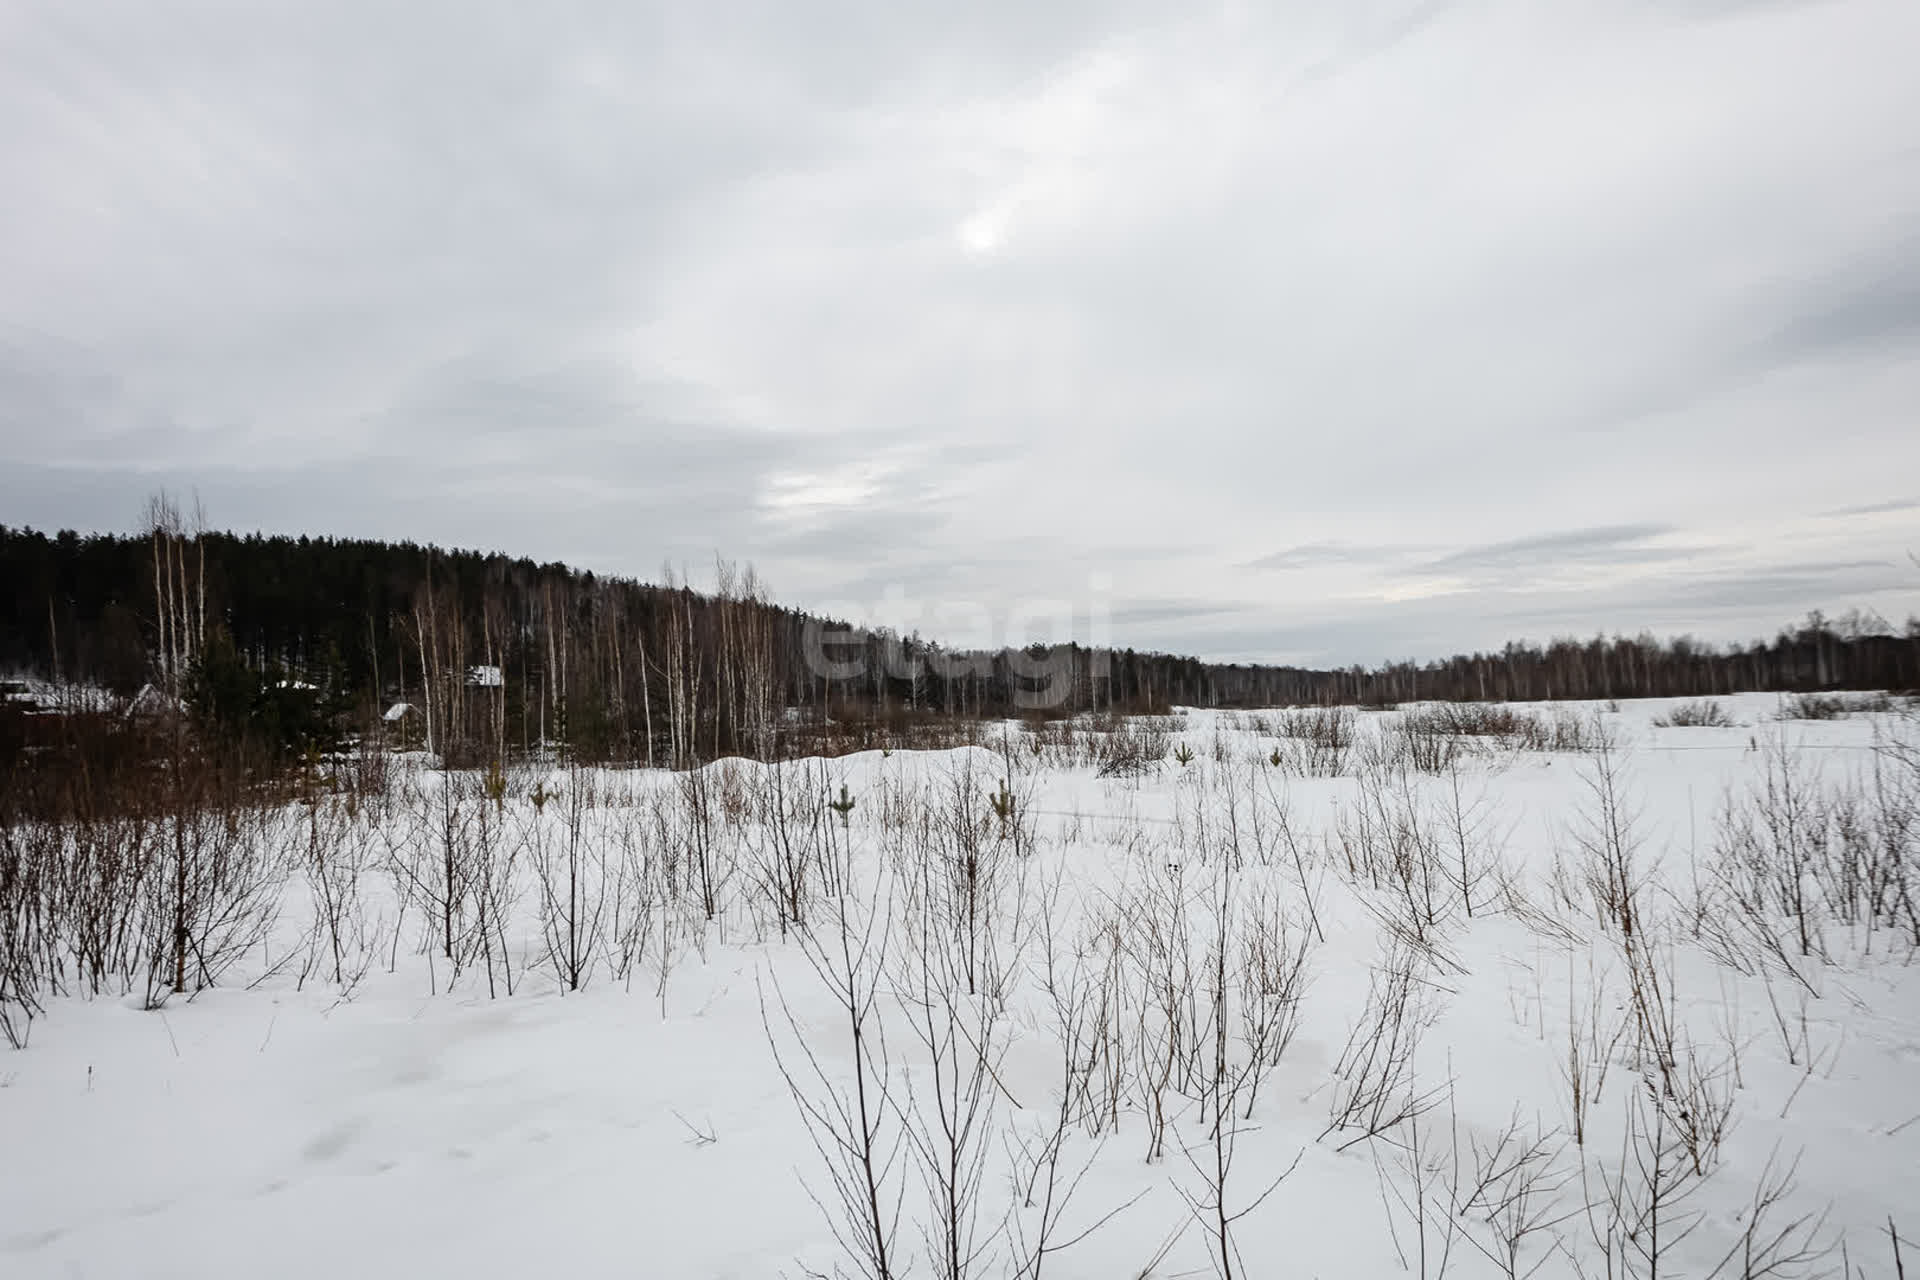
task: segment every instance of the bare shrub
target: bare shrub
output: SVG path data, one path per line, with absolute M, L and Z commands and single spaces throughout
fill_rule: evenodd
M 1629 997 L 1629 1042 L 1654 1104 L 1666 1113 L 1657 1120 L 1660 1142 L 1678 1144 L 1696 1176 L 1704 1176 L 1714 1163 L 1731 1120 L 1732 1084 L 1727 1061 L 1710 1058 L 1681 1021 L 1672 947 L 1649 916 L 1649 879 L 1641 858 L 1641 836 L 1625 795 L 1625 774 L 1613 750 L 1603 747 L 1593 752 L 1584 779 L 1590 798 L 1575 837 L 1585 858 L 1585 879 L 1601 920 L 1621 951 Z
M 1420 773 L 1443 774 L 1454 765 L 1461 749 L 1458 741 L 1447 724 L 1448 716 L 1433 709 L 1420 709 L 1403 713 L 1394 728 L 1394 735 L 1409 765 Z
M 824 1215 L 840 1248 L 861 1280 L 889 1280 L 905 1271 L 897 1239 L 903 1191 L 900 1164 L 904 1135 L 893 1067 L 879 1005 L 892 923 L 889 896 L 884 883 L 876 881 L 865 896 L 835 895 L 828 900 L 823 928 L 798 930 L 799 947 L 822 987 L 830 993 L 849 1054 L 850 1082 L 831 1072 L 813 1047 L 814 1039 L 792 1008 L 776 977 L 771 984 L 785 1034 L 774 1029 L 764 986 L 760 997 L 763 1026 L 777 1065 L 827 1175 L 824 1190 L 807 1192 Z
M 595 797 L 591 773 L 576 766 L 569 767 L 557 795 L 541 790 L 542 799 L 530 805 L 522 839 L 531 856 L 546 963 L 565 991 L 578 991 L 589 983 L 598 960 L 609 909 L 608 846 L 589 829 L 595 815 Z
M 1014 845 L 1003 835 L 997 836 L 989 797 L 975 769 L 963 765 L 948 773 L 929 802 L 928 820 L 917 828 L 923 839 L 901 871 L 917 907 L 935 921 L 954 946 L 951 957 L 968 996 L 988 993 L 1002 999 L 1005 971 L 996 952 L 997 931 Z
M 446 964 L 445 984 L 440 983 L 437 965 L 429 964 L 432 987 L 451 989 L 470 968 L 483 968 L 492 994 L 512 993 L 516 978 L 507 927 L 519 889 L 517 877 L 520 836 L 504 819 L 504 791 L 498 801 L 488 796 L 485 778 L 453 771 L 440 771 L 417 778 L 395 798 L 394 819 L 381 828 L 387 847 L 386 865 L 400 915 L 417 905 L 423 918 L 422 950 Z
M 1293 745 L 1281 752 L 1292 771 L 1306 777 L 1337 777 L 1346 770 L 1349 754 L 1356 744 L 1357 719 L 1350 707 L 1332 706 L 1291 711 L 1281 718 L 1278 726 L 1285 742 Z
M 1576 1146 L 1585 1148 L 1592 1109 L 1603 1099 L 1609 1069 L 1632 1021 L 1631 1015 L 1622 1011 L 1609 1012 L 1613 1003 L 1607 998 L 1604 973 L 1596 973 L 1589 955 L 1586 1009 L 1576 997 L 1573 964 L 1569 955 L 1567 1051 L 1562 1078 L 1568 1094 L 1570 1131 Z
M 1582 858 L 1581 871 L 1600 923 L 1615 932 L 1629 947 L 1640 930 L 1646 886 L 1637 816 L 1628 803 L 1624 767 L 1618 753 L 1604 743 L 1593 750 L 1581 780 L 1588 794 L 1587 803 L 1577 818 L 1572 834 Z
M 499 806 L 478 805 L 473 826 L 468 874 L 474 908 L 464 956 L 456 958 L 456 968 L 481 967 L 485 972 L 490 998 L 514 993 L 517 979 L 508 931 L 521 890 L 520 857 L 524 847 L 517 831 L 503 821 Z
M 1394 1141 L 1374 1144 L 1371 1148 L 1386 1209 L 1389 1234 L 1405 1270 L 1426 1280 L 1439 1280 L 1446 1274 L 1456 1240 L 1462 1233 L 1459 1216 L 1449 1209 L 1456 1196 L 1459 1175 L 1457 1153 L 1444 1143 L 1438 1149 L 1429 1141 L 1430 1133 L 1416 1113 L 1404 1121 Z M 1399 1220 L 1405 1216 L 1412 1247 L 1402 1242 Z
M 1609 730 L 1597 716 L 1585 717 L 1567 707 L 1555 707 L 1550 712 L 1533 714 L 1520 718 L 1511 744 L 1520 749 L 1539 752 L 1564 753 L 1580 753 L 1598 750 L 1613 745 Z
M 1449 863 L 1446 832 L 1432 814 L 1427 795 L 1412 774 L 1369 769 L 1360 773 L 1357 802 L 1336 820 L 1336 832 L 1349 876 L 1389 895 L 1384 905 L 1369 904 L 1388 926 L 1422 951 L 1431 951 L 1439 932 L 1449 924 L 1461 902 Z M 1471 841 L 1470 829 L 1478 820 L 1460 813 L 1460 834 Z
M 1510 1280 L 1531 1275 L 1558 1244 L 1558 1238 L 1532 1266 L 1523 1266 L 1523 1255 L 1535 1237 L 1551 1234 L 1582 1211 L 1583 1206 L 1564 1207 L 1561 1194 L 1575 1174 L 1562 1166 L 1563 1134 L 1524 1125 L 1516 1108 L 1504 1129 L 1484 1144 L 1470 1136 L 1468 1146 L 1470 1178 L 1454 1189 L 1453 1212 L 1481 1227 L 1466 1233 L 1466 1240 Z
M 376 959 L 384 934 L 380 920 L 369 920 L 363 882 L 367 869 L 366 832 L 358 827 L 344 802 L 322 802 L 306 808 L 304 847 L 298 854 L 315 916 L 309 931 L 308 970 L 320 969 L 343 996 L 356 989 Z
M 399 820 L 382 829 L 388 846 L 388 871 L 395 883 L 395 895 L 403 908 L 418 901 L 441 956 L 451 962 L 465 953 L 462 944 L 473 895 L 472 834 L 475 804 L 459 774 L 447 771 L 415 778 L 402 795 Z
M 1245 1117 L 1251 1118 L 1265 1072 L 1278 1065 L 1295 1034 L 1310 977 L 1307 964 L 1313 936 L 1296 921 L 1270 889 L 1263 885 L 1248 894 L 1239 918 L 1239 995 L 1242 1044 L 1251 1069 L 1241 1087 L 1246 1095 Z
M 1094 1096 L 1094 1082 L 1105 1077 L 1103 1065 L 1114 1060 L 1111 1008 L 1115 994 L 1115 969 L 1096 937 L 1082 938 L 1069 955 L 1064 954 L 1057 907 L 1061 885 L 1057 879 L 1039 894 L 1037 918 L 1042 961 L 1041 977 L 1053 1018 L 1052 1030 L 1058 1050 L 1059 1084 L 1052 1109 L 1033 1136 L 1009 1136 L 1014 1183 L 1020 1190 L 1020 1204 L 1011 1217 L 1014 1276 L 1019 1280 L 1041 1280 L 1047 1260 L 1088 1237 L 1146 1194 L 1145 1190 L 1071 1235 L 1062 1225 L 1100 1146 L 1073 1168 L 1066 1163 L 1066 1144 L 1076 1123 L 1102 1124 L 1107 1104 Z M 1020 1210 L 1031 1211 L 1034 1224 L 1030 1232 Z
M 677 844 L 675 865 L 686 873 L 689 889 L 705 919 L 712 921 L 719 913 L 732 875 L 733 865 L 720 856 L 718 830 L 723 814 L 737 830 L 750 803 L 750 793 L 736 769 L 724 766 L 717 784 L 712 768 L 691 770 L 677 777 L 672 793 L 674 808 L 670 829 Z
M 1857 803 L 1844 814 L 1841 836 L 1846 858 L 1833 896 L 1841 902 L 1844 919 L 1901 931 L 1910 953 L 1920 949 L 1920 753 L 1906 737 L 1881 737 L 1868 774 L 1862 782 Z
M 185 804 L 168 814 L 158 830 L 164 873 L 144 878 L 148 1007 L 158 1008 L 171 996 L 212 986 L 228 968 L 268 937 L 279 914 L 286 869 L 266 856 L 266 840 L 259 815 L 236 808 Z
M 1686 727 L 1731 728 L 1736 724 L 1720 703 L 1712 700 L 1696 700 L 1677 704 L 1664 714 L 1656 716 L 1651 720 L 1652 726 L 1665 728 Z
M 972 770 L 963 770 L 951 780 L 953 808 L 935 847 L 941 857 L 920 859 L 915 880 L 906 886 L 904 948 L 897 958 L 893 987 L 901 1002 L 902 1018 L 918 1047 L 901 1106 L 907 1142 L 929 1209 L 921 1224 L 927 1255 L 939 1280 L 964 1280 L 989 1264 L 998 1231 L 981 1232 L 981 1192 L 997 1110 L 999 1064 L 1004 1048 L 1001 1009 L 1007 975 L 993 946 L 995 888 L 992 864 L 981 858 L 980 822 L 971 791 Z
M 1785 1280 L 1814 1274 L 1838 1247 L 1838 1241 L 1824 1240 L 1826 1213 L 1805 1212 L 1790 1216 L 1784 1207 L 1794 1193 L 1799 1157 L 1782 1167 L 1774 1150 L 1763 1167 L 1746 1208 L 1739 1215 L 1743 1224 L 1740 1236 L 1707 1277 L 1714 1280 L 1724 1275 L 1742 1280 Z
M 674 898 L 670 870 L 675 826 L 667 799 L 656 793 L 646 805 L 628 805 L 618 809 L 614 831 L 617 856 L 612 865 L 605 947 L 611 978 L 630 990 L 635 970 L 644 960 L 666 904 Z
M 1833 801 L 1782 738 L 1769 738 L 1762 750 L 1762 775 L 1743 796 L 1731 794 L 1724 801 L 1717 825 L 1714 868 L 1717 883 L 1763 953 L 1806 982 L 1799 963 L 1814 957 L 1827 958 L 1825 888 L 1839 841 L 1834 820 Z
M 1587 718 L 1567 706 L 1535 711 L 1494 703 L 1436 703 L 1403 712 L 1396 733 L 1405 742 L 1412 766 L 1425 773 L 1442 773 L 1467 743 L 1479 742 L 1500 750 L 1575 753 L 1591 750 L 1606 734 L 1596 718 Z
M 1500 860 L 1495 842 L 1493 802 L 1485 790 L 1469 787 L 1456 757 L 1446 763 L 1440 822 L 1444 835 L 1447 868 L 1467 917 L 1474 916 L 1477 902 L 1485 903 L 1489 896 L 1483 892 L 1483 885 L 1494 876 Z
M 1366 1006 L 1351 1030 L 1335 1068 L 1329 1122 L 1319 1137 L 1339 1132 L 1348 1135 L 1339 1150 L 1391 1132 L 1428 1110 L 1439 1097 L 1439 1090 L 1421 1090 L 1416 1083 L 1415 1060 L 1421 1038 L 1438 1015 L 1421 975 L 1419 954 L 1395 938 L 1372 969 Z
M 1898 704 L 1884 692 L 1871 693 L 1802 693 L 1788 695 L 1782 699 L 1776 712 L 1776 718 L 1782 720 L 1825 721 L 1843 719 L 1856 714 L 1892 712 L 1899 709 Z
M 148 899 L 146 880 L 160 872 L 155 840 L 159 825 L 136 813 L 112 817 L 80 817 L 70 824 L 49 824 L 38 833 L 49 843 L 42 847 L 41 862 L 48 925 L 65 933 L 60 947 L 70 958 L 81 990 L 90 995 L 131 993 L 145 978 L 147 960 L 142 948 L 142 912 Z M 47 971 L 58 982 L 58 966 Z
M 1654 1278 L 1671 1273 L 1671 1252 L 1698 1228 L 1706 1214 L 1690 1206 L 1703 1181 L 1674 1131 L 1670 1109 L 1659 1099 L 1657 1082 L 1645 1078 L 1641 1088 L 1626 1094 L 1620 1153 L 1611 1165 L 1597 1160 L 1592 1163 L 1600 1187 L 1588 1190 L 1586 1215 L 1592 1240 L 1603 1256 L 1604 1274 Z
M 1129 1068 L 1137 1101 L 1145 1113 L 1148 1140 L 1146 1158 L 1150 1164 L 1163 1159 L 1177 1092 L 1189 1081 L 1199 1047 L 1199 1013 L 1187 870 L 1177 854 L 1149 850 L 1148 875 L 1121 905 L 1122 919 L 1116 923 L 1116 938 L 1129 964 Z
M 1195 1182 L 1175 1185 L 1206 1241 L 1216 1275 L 1229 1279 L 1246 1271 L 1234 1237 L 1235 1225 L 1259 1207 L 1292 1171 L 1291 1165 L 1259 1190 L 1241 1192 L 1234 1174 L 1240 1139 L 1247 1131 L 1262 1080 L 1280 1060 L 1297 1022 L 1309 938 L 1276 909 L 1270 896 L 1249 892 L 1233 862 L 1217 857 L 1206 862 L 1191 889 L 1190 915 L 1166 935 L 1186 953 L 1170 960 L 1169 968 L 1191 975 L 1184 1013 L 1164 1024 L 1170 1032 L 1184 1032 L 1184 1049 L 1168 1037 L 1165 1061 L 1179 1060 L 1175 1088 L 1196 1105 L 1204 1137 L 1179 1146 Z
M 1038 721 L 1027 725 L 1027 753 L 1038 763 L 1061 769 L 1091 768 L 1101 777 L 1118 778 L 1140 777 L 1150 773 L 1174 751 L 1181 723 L 1176 716 L 1124 716 L 1105 714 Z
M 749 827 L 747 861 L 765 899 L 773 911 L 782 937 L 805 922 L 810 905 L 828 868 L 824 861 L 827 791 L 824 770 L 815 767 L 773 763 L 761 770 L 753 788 L 755 820 Z
M 0 1034 L 13 1049 L 26 1047 L 32 1023 L 42 1009 L 43 957 L 49 952 L 42 877 L 48 869 L 45 860 L 51 836 L 58 833 L 57 825 L 40 823 L 15 825 L 0 812 Z
M 1421 716 L 1422 721 L 1436 730 L 1453 736 L 1482 737 L 1506 740 L 1521 735 L 1530 716 L 1504 704 L 1482 703 L 1438 703 L 1424 710 Z

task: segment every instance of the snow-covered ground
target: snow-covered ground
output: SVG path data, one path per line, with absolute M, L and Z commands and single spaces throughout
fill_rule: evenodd
M 1003 1276 L 1354 1275 L 1709 1275 L 1837 1273 L 1895 1274 L 1890 1227 L 1920 1239 L 1920 986 L 1911 892 L 1920 892 L 1920 774 L 1883 748 L 1917 740 L 1900 713 L 1779 722 L 1774 697 L 1720 698 L 1732 727 L 1656 727 L 1669 703 L 1512 709 L 1613 740 L 1613 751 L 1525 749 L 1514 735 L 1459 737 L 1456 763 L 1419 771 L 1392 712 L 1353 713 L 1347 747 L 1319 745 L 1285 712 L 1178 716 L 1179 754 L 1104 778 L 1078 735 L 947 753 L 872 753 L 783 769 L 726 761 L 700 776 L 606 773 L 517 778 L 499 804 L 474 780 L 415 775 L 386 804 L 295 806 L 258 830 L 274 924 L 206 989 L 148 1010 L 144 980 L 49 999 L 25 1051 L 0 1053 L 0 1277 L 662 1276 L 862 1275 L 874 1236 L 859 1204 L 878 1203 L 890 1274 Z M 1741 1249 L 1766 1250 L 1829 1254 L 1767 1273 Z M 861 1041 L 833 984 L 851 982 Z M 859 1161 L 862 1102 L 876 1160 Z

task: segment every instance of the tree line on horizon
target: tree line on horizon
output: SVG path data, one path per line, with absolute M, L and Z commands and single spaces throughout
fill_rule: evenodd
M 228 732 L 262 734 L 278 750 L 312 750 L 342 736 L 381 729 L 396 706 L 421 744 L 453 764 L 483 764 L 550 748 L 582 761 L 684 766 L 734 753 L 766 757 L 820 750 L 824 736 L 865 740 L 892 727 L 897 742 L 918 722 L 1217 707 L 1631 698 L 1920 687 L 1920 619 L 1900 630 L 1858 610 L 1832 622 L 1817 613 L 1768 640 L 1727 647 L 1648 635 L 1562 639 L 1428 661 L 1329 670 L 1230 662 L 1069 643 L 992 651 L 947 650 L 936 642 L 850 626 L 773 603 L 752 569 L 717 560 L 713 590 L 697 591 L 681 581 L 647 584 L 499 554 L 373 540 L 247 535 L 210 531 L 162 497 L 149 505 L 146 533 L 131 536 L 0 528 L 0 673 L 160 700 Z

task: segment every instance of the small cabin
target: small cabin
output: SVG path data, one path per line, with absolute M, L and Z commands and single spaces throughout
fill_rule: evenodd
M 129 720 L 166 721 L 178 716 L 183 710 L 180 700 L 151 683 L 142 686 L 127 705 L 125 713 Z
M 417 744 L 423 738 L 425 727 L 425 717 L 421 710 L 409 701 L 395 701 L 381 715 L 380 732 L 387 746 L 397 749 L 407 749 Z

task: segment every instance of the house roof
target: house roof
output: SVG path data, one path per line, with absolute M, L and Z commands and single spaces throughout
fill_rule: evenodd
M 156 715 L 177 713 L 183 708 L 180 700 L 166 693 L 151 683 L 147 683 L 141 688 L 127 704 L 126 715 Z

